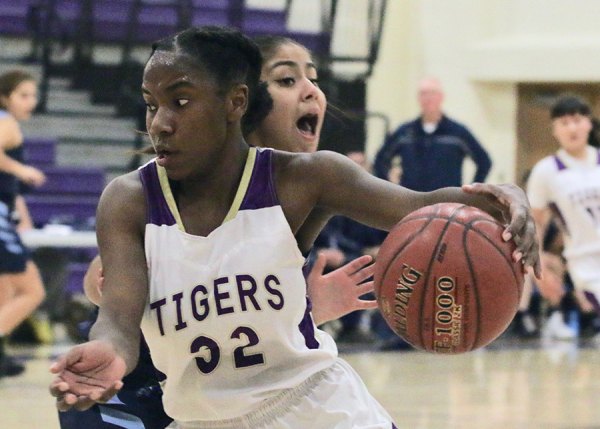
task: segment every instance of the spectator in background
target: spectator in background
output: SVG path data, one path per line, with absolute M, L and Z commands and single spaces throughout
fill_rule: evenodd
M 0 75 L 0 377 L 19 375 L 25 368 L 6 354 L 4 345 L 6 337 L 40 305 L 46 295 L 39 272 L 22 243 L 17 228 L 19 220 L 16 216 L 21 215 L 21 227 L 26 227 L 29 218 L 24 201 L 20 195 L 20 183 L 35 186 L 43 185 L 45 177 L 41 171 L 23 163 L 22 154 L 23 136 L 18 122 L 27 120 L 37 105 L 37 84 L 32 76 L 20 70 L 16 70 Z
M 375 158 L 375 174 L 379 177 L 392 181 L 399 180 L 402 186 L 419 191 L 431 191 L 448 186 L 459 186 L 463 185 L 462 168 L 465 157 L 471 158 L 476 165 L 476 172 L 472 182 L 484 182 L 491 167 L 491 161 L 486 151 L 466 127 L 446 116 L 442 110 L 444 95 L 442 87 L 438 79 L 429 77 L 422 79 L 419 83 L 418 97 L 421 110 L 419 117 L 402 125 L 388 137 Z M 398 180 L 390 176 L 398 176 L 398 171 L 402 172 Z

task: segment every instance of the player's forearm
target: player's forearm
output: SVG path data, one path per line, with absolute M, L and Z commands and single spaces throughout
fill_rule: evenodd
M 136 366 L 138 361 L 139 355 L 140 333 L 139 324 L 132 323 L 129 312 L 122 312 L 118 314 L 113 313 L 109 314 L 103 306 L 100 311 L 98 319 L 90 331 L 90 340 L 100 340 L 110 343 L 114 348 L 117 354 L 125 361 L 127 369 L 126 374 L 129 374 Z

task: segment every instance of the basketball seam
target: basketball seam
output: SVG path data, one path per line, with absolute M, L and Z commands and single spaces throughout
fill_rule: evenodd
M 426 271 L 426 276 L 423 282 L 423 289 L 420 296 L 419 309 L 419 324 L 422 328 L 424 313 L 425 299 L 429 286 L 429 279 L 432 265 L 435 261 L 433 256 L 438 252 L 441 242 L 447 231 L 450 224 L 458 214 L 458 212 L 468 206 L 464 205 L 460 205 L 454 209 L 454 211 L 449 215 L 441 219 L 446 219 L 446 224 L 441 232 L 432 254 L 429 259 L 429 264 Z M 426 350 L 428 350 L 425 343 L 424 338 L 425 330 L 420 328 L 419 333 L 421 346 Z M 433 300 L 432 304 L 435 311 L 435 300 Z M 433 333 L 430 337 L 433 343 Z M 434 310 L 431 314 L 435 314 Z M 432 328 L 433 326 L 433 319 L 432 321 Z
M 399 222 L 395 226 L 389 233 L 390 234 L 401 225 L 410 221 L 423 219 L 427 219 L 427 222 L 422 225 L 419 230 L 416 231 L 408 237 L 406 239 L 402 245 L 393 255 L 386 266 L 384 271 L 382 274 L 380 284 L 383 284 L 385 280 L 390 267 L 394 265 L 394 263 L 398 256 L 406 247 L 412 240 L 416 236 L 422 232 L 435 218 L 440 218 L 437 216 L 420 216 L 418 217 L 412 217 L 408 219 L 403 219 Z M 375 290 L 378 302 L 380 296 L 379 292 L 376 287 Z M 412 345 L 418 347 L 406 338 L 403 338 Z M 437 211 L 434 215 L 438 214 L 441 209 L 437 208 Z M 395 331 L 395 326 L 390 327 Z
M 475 283 L 474 273 L 471 264 L 471 258 L 466 245 L 468 232 L 472 232 L 478 235 L 490 244 L 500 255 L 510 269 L 514 279 L 517 283 L 521 281 L 515 270 L 515 267 L 510 258 L 506 256 L 502 249 L 489 237 L 484 233 L 477 229 L 473 223 L 481 221 L 493 223 L 493 221 L 486 219 L 473 219 L 465 225 L 466 227 L 464 231 L 463 246 L 468 262 L 469 269 L 472 275 L 474 285 Z M 473 289 L 477 299 L 476 301 L 477 309 L 477 323 L 475 340 L 470 350 L 480 347 L 481 337 L 480 339 L 481 316 L 481 304 L 476 286 Z M 520 289 L 517 287 L 517 308 L 521 296 Z

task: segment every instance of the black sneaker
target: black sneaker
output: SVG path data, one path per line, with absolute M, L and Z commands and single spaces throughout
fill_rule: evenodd
M 24 372 L 25 366 L 16 361 L 15 359 L 9 356 L 0 357 L 0 377 L 8 377 L 17 376 Z

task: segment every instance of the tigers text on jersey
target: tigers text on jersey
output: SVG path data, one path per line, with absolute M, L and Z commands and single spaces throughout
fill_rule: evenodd
M 168 376 L 163 385 L 165 412 L 178 421 L 219 420 L 234 418 L 255 410 L 264 400 L 274 397 L 284 389 L 295 387 L 312 375 L 332 365 L 336 361 L 337 350 L 332 338 L 315 327 L 307 307 L 306 285 L 302 270 L 304 260 L 277 198 L 272 178 L 271 151 L 251 148 L 235 199 L 224 223 L 206 237 L 191 235 L 184 230 L 165 171 L 153 161 L 139 169 L 148 205 L 148 217 L 145 232 L 145 247 L 149 278 L 149 296 L 142 322 L 143 333 L 149 345 L 155 367 Z
M 564 255 L 570 262 L 580 258 L 586 258 L 593 254 L 600 255 L 600 151 L 590 146 L 585 160 L 575 159 L 562 149 L 554 155 L 545 158 L 538 162 L 532 171 L 527 185 L 528 189 L 527 193 L 532 207 L 537 208 L 551 207 L 559 218 L 565 232 L 565 248 Z

